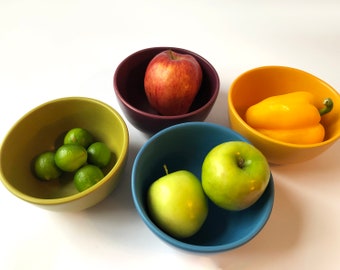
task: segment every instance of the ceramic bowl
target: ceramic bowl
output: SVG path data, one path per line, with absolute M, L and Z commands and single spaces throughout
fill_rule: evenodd
M 201 168 L 204 158 L 213 147 L 223 142 L 230 141 L 247 141 L 246 139 L 229 128 L 214 124 L 205 122 L 190 122 L 175 125 L 167 128 L 159 132 L 150 138 L 143 146 L 138 153 L 134 161 L 132 173 L 132 193 L 135 206 L 140 216 L 148 228 L 163 241 L 177 248 L 193 252 L 201 252 L 205 253 L 214 252 L 220 252 L 236 248 L 248 242 L 260 232 L 270 216 L 273 205 L 274 195 L 274 187 L 272 177 L 264 193 L 256 203 L 247 209 L 240 211 L 228 211 L 218 207 L 209 200 L 209 207 L 208 216 L 205 222 L 201 228 L 195 235 L 188 238 L 181 239 L 177 239 L 169 235 L 159 228 L 150 217 L 146 203 L 147 191 L 151 184 L 160 177 L 164 175 L 163 165 L 166 164 L 169 170 L 174 171 L 182 169 L 187 170 L 195 174 L 199 180 L 201 176 Z
M 319 155 L 326 150 L 338 140 L 340 136 L 340 96 L 338 92 L 327 83 L 311 74 L 301 70 L 289 67 L 281 66 L 265 66 L 250 70 L 242 74 L 234 81 L 230 87 L 228 95 L 228 110 L 230 127 L 244 136 L 263 152 L 271 164 L 288 164 L 301 162 L 309 160 Z M 322 102 L 326 97 L 331 97 L 335 106 L 331 112 L 323 116 L 321 122 L 325 128 L 326 132 L 325 140 L 320 143 L 305 145 L 285 143 L 265 136 L 248 125 L 245 121 L 244 115 L 248 107 L 270 96 L 278 95 L 288 93 L 294 91 L 307 91 L 313 94 L 319 102 L 319 106 L 322 106 Z
M 53 211 L 73 211 L 82 210 L 98 203 L 114 190 L 120 179 L 120 175 L 125 166 L 128 150 L 129 137 L 126 125 L 121 116 L 110 106 L 100 101 L 83 97 L 68 97 L 50 101 L 33 109 L 22 117 L 9 131 L 2 144 L 0 152 L 0 165 L 1 179 L 6 188 L 17 197 L 34 205 Z M 62 178 L 50 181 L 42 181 L 37 179 L 32 169 L 32 162 L 38 154 L 48 150 L 54 150 L 63 143 L 63 137 L 67 131 L 75 127 L 81 127 L 87 129 L 96 139 L 105 143 L 111 150 L 115 157 L 105 170 L 105 177 L 95 185 L 82 192 L 77 192 L 71 179 Z
M 219 90 L 220 83 L 218 75 L 215 69 L 206 59 L 195 53 L 181 48 L 159 47 L 154 47 L 141 50 L 134 53 L 129 56 L 120 63 L 115 71 L 113 80 L 114 90 L 121 108 L 130 123 L 138 129 L 147 134 L 151 135 L 162 129 L 175 124 L 191 121 L 203 121 L 208 115 L 216 100 Z M 192 55 L 199 63 L 202 69 L 203 75 L 201 87 L 193 103 L 189 112 L 185 114 L 173 116 L 164 116 L 157 113 L 150 105 L 147 99 L 144 88 L 144 77 L 147 66 L 153 57 L 159 53 L 167 49 L 171 49 L 179 53 Z

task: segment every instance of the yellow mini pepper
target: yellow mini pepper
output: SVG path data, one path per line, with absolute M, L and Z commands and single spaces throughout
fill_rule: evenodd
M 298 91 L 285 94 L 269 97 L 252 106 L 247 109 L 245 117 L 246 122 L 252 127 L 265 135 L 277 140 L 290 143 L 299 144 L 310 144 L 322 142 L 324 140 L 325 130 L 321 123 L 320 123 L 322 115 L 331 111 L 333 107 L 333 103 L 330 98 L 326 98 L 323 103 L 325 107 L 318 109 L 315 105 L 314 97 L 311 93 L 303 91 Z

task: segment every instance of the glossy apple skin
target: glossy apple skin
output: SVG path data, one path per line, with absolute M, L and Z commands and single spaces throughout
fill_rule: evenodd
M 188 112 L 193 101 L 199 90 L 202 80 L 202 70 L 200 65 L 194 57 L 188 54 L 183 54 L 177 53 L 171 50 L 167 50 L 158 54 L 152 59 L 148 65 L 145 73 L 144 82 L 145 93 L 150 104 L 156 111 L 162 115 L 170 116 L 184 114 Z
M 153 221 L 164 231 L 174 237 L 179 238 L 185 238 L 194 235 L 201 227 L 206 219 L 208 212 L 208 203 L 200 182 L 195 175 L 188 171 L 181 170 L 166 175 L 153 182 L 148 191 L 147 198 L 147 203 L 149 211 Z
M 215 204 L 224 209 L 235 211 L 246 209 L 255 203 L 261 196 L 267 187 L 270 177 L 270 167 L 264 155 L 256 148 L 252 145 L 246 142 L 236 141 L 230 141 L 216 146 L 208 153 L 203 162 L 202 169 L 202 185 L 205 193 Z M 240 168 L 240 162 L 244 164 Z

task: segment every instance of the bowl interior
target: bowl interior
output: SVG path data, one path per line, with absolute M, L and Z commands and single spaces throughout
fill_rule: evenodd
M 245 123 L 244 116 L 247 108 L 256 103 L 270 96 L 278 95 L 296 91 L 307 91 L 312 93 L 315 97 L 319 108 L 323 107 L 322 103 L 325 98 L 330 97 L 333 99 L 334 107 L 332 111 L 322 117 L 322 123 L 326 130 L 325 141 L 340 137 L 340 120 L 339 116 L 340 112 L 340 95 L 329 85 L 320 79 L 304 71 L 288 67 L 278 66 L 265 66 L 248 71 L 237 78 L 233 83 L 230 89 L 230 97 L 231 105 L 242 119 Z
M 141 148 L 134 162 L 132 174 L 132 187 L 133 199 L 137 209 L 143 220 L 150 229 L 163 240 L 177 247 L 191 251 L 206 252 L 216 252 L 231 249 L 243 244 L 251 239 L 259 232 L 266 222 L 269 217 L 273 203 L 274 190 L 272 178 L 265 192 L 261 198 L 252 206 L 245 210 L 237 212 L 227 211 L 216 206 L 209 200 L 209 213 L 206 221 L 200 231 L 192 237 L 179 240 L 168 235 L 158 228 L 149 217 L 146 202 L 146 197 L 147 191 L 152 182 L 164 175 L 163 165 L 166 164 L 170 172 L 182 169 L 190 171 L 200 179 L 201 175 L 201 166 L 206 155 L 213 147 L 223 142 L 235 140 L 247 141 L 243 137 L 228 128 L 213 124 L 202 122 L 190 122 L 192 123 L 179 124 L 164 130 L 156 134 Z
M 59 180 L 47 182 L 38 180 L 35 176 L 32 170 L 33 161 L 36 156 L 41 153 L 48 150 L 56 150 L 63 142 L 63 137 L 69 129 L 76 127 L 81 127 L 87 129 L 96 139 L 106 143 L 113 153 L 113 158 L 111 162 L 106 168 L 105 175 L 114 167 L 120 166 L 126 154 L 128 141 L 128 136 L 125 124 L 117 112 L 107 105 L 99 101 L 86 98 L 65 98 L 46 103 L 36 108 L 29 112 L 18 121 L 8 133 L 2 145 L 0 158 L 2 179 L 9 189 L 18 196 L 26 199 L 33 200 L 33 198 L 44 199 L 51 199 L 67 197 L 79 193 L 75 188 L 71 180 L 72 178 L 71 174 L 64 174 Z M 107 177 L 101 181 L 108 181 Z
M 190 54 L 194 56 L 201 66 L 203 74 L 201 87 L 190 109 L 189 114 L 201 108 L 212 100 L 216 98 L 219 87 L 219 80 L 216 72 L 209 62 L 200 56 L 187 50 L 179 48 L 161 47 L 156 47 L 154 48 L 144 49 L 133 54 L 128 57 L 118 66 L 114 75 L 114 87 L 116 92 L 123 103 L 132 110 L 149 117 L 154 117 L 167 119 L 176 118 L 179 116 L 161 116 L 151 107 L 147 99 L 144 88 L 144 77 L 147 66 L 154 56 L 163 51 L 169 49 L 171 49 L 179 53 Z

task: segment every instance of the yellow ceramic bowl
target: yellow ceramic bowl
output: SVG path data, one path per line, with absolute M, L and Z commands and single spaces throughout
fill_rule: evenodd
M 19 198 L 33 204 L 49 210 L 60 211 L 77 211 L 93 206 L 105 198 L 116 186 L 120 179 L 120 175 L 125 165 L 128 149 L 129 137 L 127 127 L 121 116 L 112 108 L 106 104 L 97 100 L 81 97 L 70 97 L 50 101 L 35 108 L 22 117 L 10 130 L 2 143 L 0 151 L 0 174 L 2 182 L 8 190 Z M 75 127 L 81 127 L 87 129 L 95 138 L 107 144 L 116 157 L 106 169 L 104 178 L 96 184 L 83 192 L 78 192 L 75 188 L 71 179 L 63 178 L 49 182 L 39 181 L 32 171 L 32 162 L 37 155 L 47 150 L 54 150 L 62 144 L 64 136 L 68 130 Z
M 248 139 L 264 153 L 270 163 L 275 164 L 285 164 L 301 162 L 311 159 L 317 156 L 327 149 L 339 139 L 340 135 L 340 96 L 338 92 L 329 85 L 320 79 L 304 71 L 288 67 L 280 66 L 265 66 L 250 70 L 240 75 L 232 84 L 229 90 L 228 97 L 228 107 L 229 119 L 231 128 L 237 131 Z M 329 97 L 333 99 L 334 107 L 332 111 L 322 117 L 322 123 L 326 130 L 326 136 L 324 142 L 307 145 L 303 145 L 284 143 L 270 138 L 258 132 L 252 128 L 245 122 L 244 117 L 247 108 L 265 98 L 276 95 L 292 92 L 293 91 L 307 91 L 312 93 L 320 102 L 320 107 L 325 98 Z

